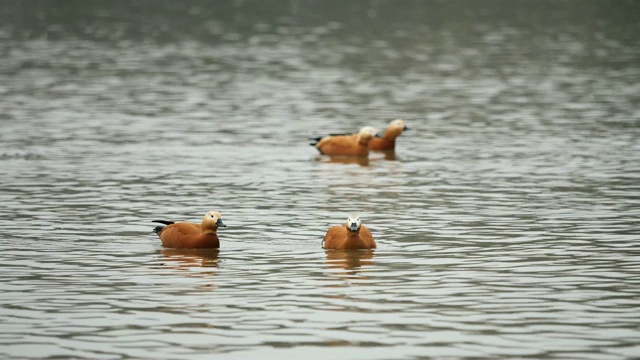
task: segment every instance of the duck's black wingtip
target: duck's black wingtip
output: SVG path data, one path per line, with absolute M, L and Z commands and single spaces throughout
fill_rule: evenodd
M 152 220 L 152 222 L 159 223 L 166 225 L 170 225 L 175 223 L 173 221 L 159 220 Z
M 155 234 L 159 234 L 164 228 L 164 226 L 156 226 L 153 230 L 153 231 Z
M 308 144 L 315 147 L 320 141 L 323 137 L 322 136 L 318 137 L 311 137 L 308 139 L 312 141 Z
M 165 225 L 171 225 L 175 223 L 173 221 L 159 220 L 152 220 L 152 222 L 159 223 Z M 158 234 L 163 230 L 165 226 L 156 226 L 153 230 L 154 233 Z

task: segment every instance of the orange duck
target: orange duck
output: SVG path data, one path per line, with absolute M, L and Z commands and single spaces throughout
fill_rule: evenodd
M 155 226 L 154 231 L 161 240 L 163 246 L 170 248 L 219 248 L 219 239 L 217 235 L 217 231 L 218 227 L 226 227 L 221 218 L 221 213 L 214 211 L 210 211 L 204 216 L 201 224 L 194 223 L 180 222 L 175 223 L 171 221 L 159 220 L 152 221 L 163 224 L 167 226 Z
M 397 137 L 401 135 L 404 130 L 409 130 L 409 128 L 405 125 L 404 121 L 400 119 L 395 120 L 391 121 L 384 134 L 382 137 L 376 137 L 370 141 L 369 146 L 369 150 L 380 151 L 390 151 L 395 149 L 395 142 Z
M 363 157 L 368 156 L 369 150 L 369 143 L 376 135 L 376 130 L 371 127 L 363 127 L 358 134 L 336 135 L 331 135 L 323 137 L 315 138 L 315 142 L 311 143 L 311 145 L 316 147 L 321 154 L 332 156 L 354 156 Z
M 322 243 L 322 247 L 326 249 L 376 249 L 376 244 L 371 233 L 364 225 L 362 225 L 359 217 L 350 215 L 347 220 L 343 225 L 332 226 L 327 232 Z

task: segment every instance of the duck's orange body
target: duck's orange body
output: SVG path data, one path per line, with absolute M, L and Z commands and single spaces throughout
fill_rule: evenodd
M 211 211 L 205 215 L 201 224 L 182 222 L 175 223 L 168 221 L 155 220 L 168 226 L 157 226 L 154 230 L 161 240 L 163 246 L 170 248 L 219 248 L 220 244 L 217 232 L 219 226 L 225 227 L 224 223 L 222 223 L 221 216 L 218 212 Z
M 388 151 L 395 150 L 395 138 L 392 139 L 388 139 L 383 137 L 381 138 L 374 138 L 369 144 L 369 148 L 370 150 L 379 151 Z
M 408 130 L 402 119 L 398 119 L 390 122 L 390 123 L 383 136 L 374 138 L 370 141 L 369 146 L 369 150 L 380 151 L 391 151 L 395 149 L 396 138 L 401 135 L 404 130 Z
M 200 224 L 182 222 L 180 223 L 175 223 L 167 226 L 157 234 L 161 240 L 163 246 L 170 248 L 219 248 L 220 244 L 217 234 L 207 234 L 203 233 Z
M 377 247 L 370 230 L 363 225 L 359 225 L 359 218 L 357 228 L 350 225 L 350 218 L 345 224 L 337 226 L 332 226 L 327 232 L 323 240 L 323 247 L 326 249 L 374 249 Z
M 369 153 L 369 143 L 375 135 L 375 129 L 369 127 L 365 127 L 358 134 L 326 136 L 318 139 L 317 143 L 312 143 L 318 150 L 322 154 L 332 156 L 345 156 L 366 157 Z

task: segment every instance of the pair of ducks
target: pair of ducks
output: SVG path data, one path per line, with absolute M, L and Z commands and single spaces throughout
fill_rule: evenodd
M 315 138 L 315 142 L 311 144 L 317 148 L 321 154 L 332 156 L 354 156 L 361 157 L 368 156 L 369 150 L 382 151 L 390 151 L 395 149 L 396 138 L 401 135 L 403 131 L 408 129 L 403 120 L 397 119 L 390 122 L 389 126 L 382 137 L 376 137 L 376 130 L 372 127 L 363 127 L 358 134 L 333 134 L 328 136 Z M 175 223 L 171 221 L 157 220 L 152 221 L 165 225 L 155 227 L 154 231 L 160 238 L 163 246 L 170 248 L 219 248 L 220 244 L 217 232 L 218 227 L 227 227 L 222 221 L 222 215 L 216 211 L 209 211 L 204 217 L 201 224 L 182 222 Z M 324 249 L 375 249 L 376 245 L 371 233 L 361 222 L 360 217 L 350 215 L 344 224 L 331 227 L 327 232 L 322 243 Z
M 203 218 L 201 224 L 184 222 L 179 222 L 175 223 L 171 221 L 159 220 L 152 221 L 165 225 L 163 226 L 155 226 L 154 231 L 160 238 L 163 246 L 170 248 L 189 248 L 193 249 L 200 248 L 219 248 L 220 244 L 217 232 L 218 227 L 226 227 L 222 220 L 222 215 L 216 211 L 209 211 Z M 363 226 L 359 217 L 350 215 L 345 223 L 341 225 L 332 226 L 327 232 L 322 243 L 322 247 L 326 249 L 376 249 L 376 244 L 369 229 Z
M 408 129 L 403 120 L 398 119 L 391 121 L 382 137 L 378 137 L 376 129 L 369 126 L 363 127 L 358 134 L 333 134 L 322 137 L 313 138 L 314 142 L 309 145 L 315 146 L 321 154 L 332 156 L 350 156 L 363 157 L 368 156 L 370 150 L 379 151 L 390 151 L 395 149 L 395 144 L 396 138 L 402 134 L 402 132 Z

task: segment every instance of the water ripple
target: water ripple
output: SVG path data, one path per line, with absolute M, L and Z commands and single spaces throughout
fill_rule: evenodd
M 413 11 L 386 2 L 342 4 L 309 2 L 305 4 L 158 3 L 142 12 L 134 5 L 117 8 L 102 3 L 76 4 L 74 9 L 41 3 L 0 5 L 0 79 L 0 183 L 0 263 L 0 358 L 182 359 L 307 358 L 392 359 L 421 358 L 635 358 L 639 353 L 640 249 L 639 127 L 637 104 L 640 47 L 635 4 L 618 4 L 603 11 L 597 2 L 516 5 L 456 6 L 447 3 L 415 4 Z M 395 154 L 373 154 L 367 159 L 328 159 L 307 145 L 307 138 L 372 125 L 382 129 L 389 120 L 401 117 L 413 128 L 399 139 Z M 165 250 L 151 230 L 153 218 L 195 222 L 209 209 L 221 210 L 228 227 L 220 231 L 220 251 Z M 349 212 L 357 212 L 379 243 L 376 251 L 337 251 L 320 249 L 325 229 L 342 221 Z M 531 14 L 554 14 L 537 24 Z

